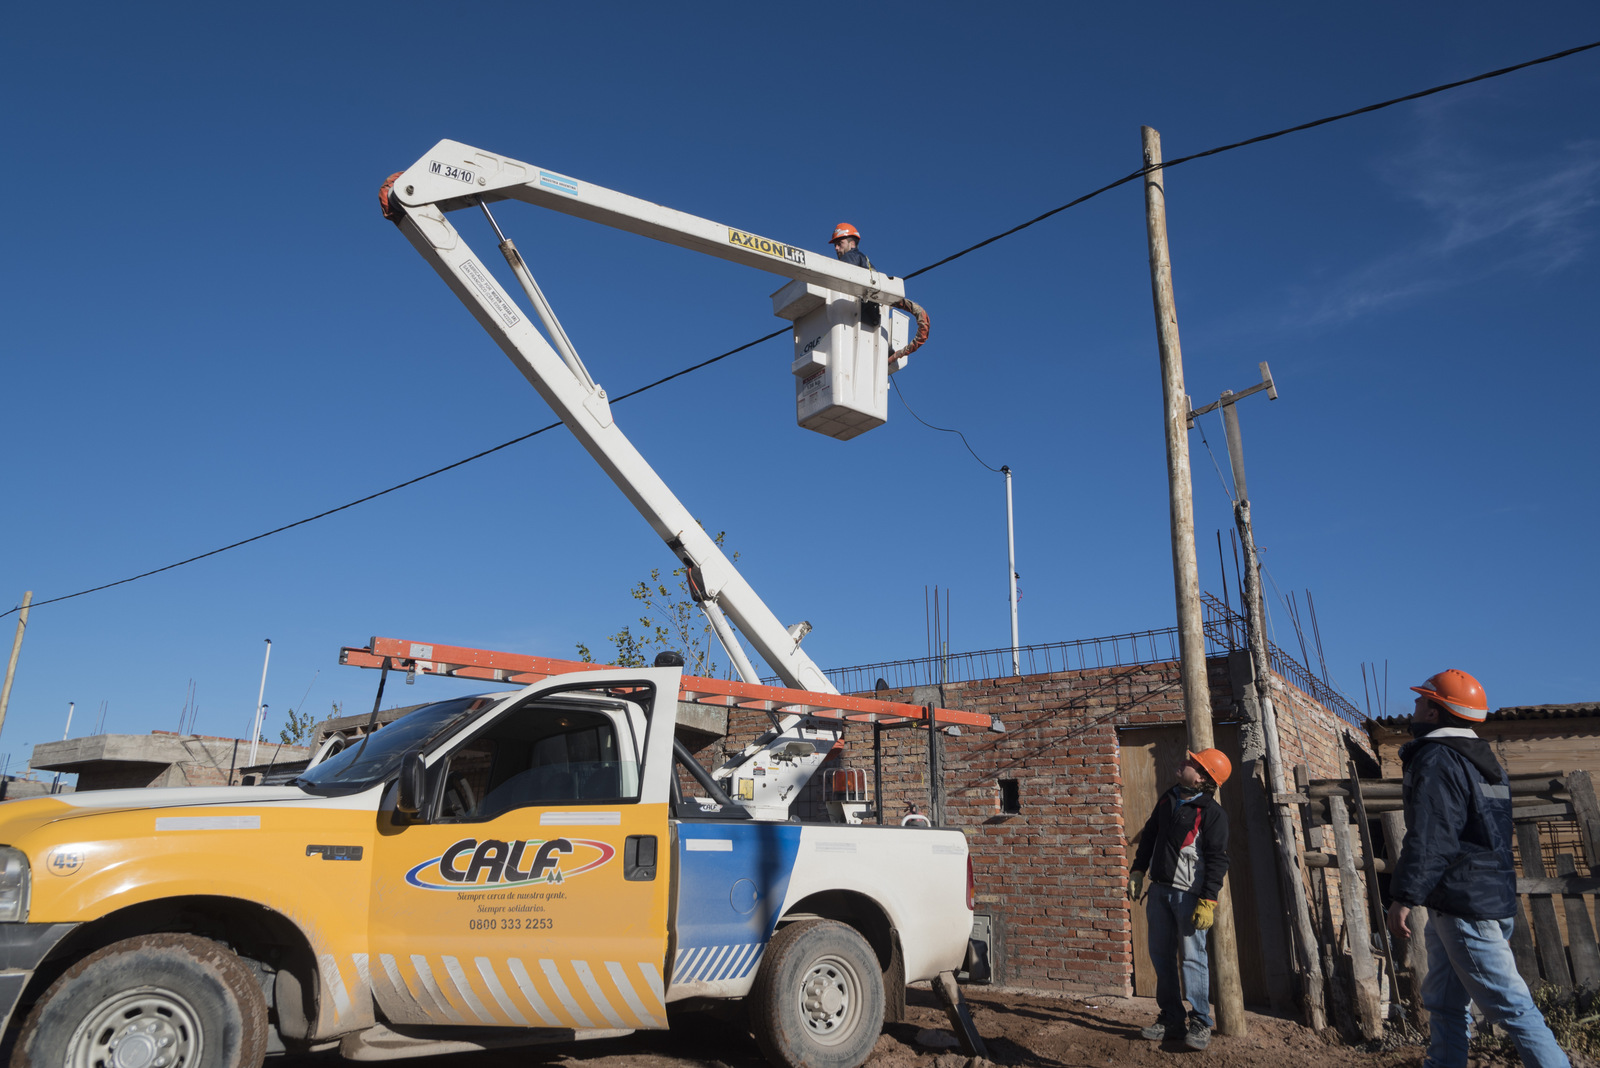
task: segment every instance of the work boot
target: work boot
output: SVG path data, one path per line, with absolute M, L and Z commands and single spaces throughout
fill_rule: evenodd
M 1140 1033 L 1143 1038 L 1158 1042 L 1173 1039 L 1183 1038 L 1186 1034 L 1184 1021 L 1180 1018 L 1175 1020 L 1159 1019 L 1154 1023 L 1143 1028 Z
M 1183 1037 L 1185 1046 L 1193 1050 L 1202 1051 L 1208 1047 L 1211 1035 L 1211 1028 L 1203 1023 L 1197 1018 L 1191 1018 L 1188 1023 L 1187 1030 Z

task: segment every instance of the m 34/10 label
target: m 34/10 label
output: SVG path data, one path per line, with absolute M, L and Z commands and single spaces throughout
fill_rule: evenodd
M 469 184 L 475 183 L 479 175 L 472 168 L 443 163 L 439 161 L 429 160 L 429 173 Z

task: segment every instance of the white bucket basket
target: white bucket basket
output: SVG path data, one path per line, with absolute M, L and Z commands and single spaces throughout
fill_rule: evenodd
M 772 295 L 775 316 L 794 322 L 795 357 L 791 367 L 795 380 L 798 425 L 840 440 L 848 440 L 886 422 L 889 356 L 906 345 L 910 334 L 910 318 L 898 311 L 880 306 L 880 322 L 875 326 L 862 323 L 862 302 L 855 297 L 796 280 Z M 896 372 L 907 361 L 903 360 L 893 368 Z

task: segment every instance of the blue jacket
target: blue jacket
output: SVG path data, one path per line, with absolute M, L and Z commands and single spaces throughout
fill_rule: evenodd
M 1419 905 L 1468 920 L 1497 920 L 1513 916 L 1517 910 L 1516 877 L 1512 859 L 1512 807 L 1508 780 L 1487 743 L 1479 738 L 1438 730 L 1402 746 L 1400 755 L 1404 771 L 1403 793 L 1407 832 L 1390 887 L 1392 899 L 1406 906 Z

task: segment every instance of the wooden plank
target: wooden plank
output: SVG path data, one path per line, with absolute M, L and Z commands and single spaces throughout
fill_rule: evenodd
M 1328 997 L 1325 1001 L 1336 1028 L 1341 1034 L 1354 1035 L 1357 1029 L 1350 1001 L 1349 987 L 1345 981 L 1348 975 L 1347 958 L 1340 960 L 1337 956 L 1337 945 L 1334 937 L 1333 894 L 1329 887 L 1327 869 L 1317 869 L 1313 877 L 1313 884 L 1318 900 L 1318 914 L 1322 929 L 1322 942 L 1319 948 L 1322 958 L 1321 965 L 1327 984 Z
M 1564 819 L 1574 818 L 1575 808 L 1570 802 L 1538 805 L 1513 805 L 1512 816 L 1514 821 L 1529 820 Z
M 1419 1028 L 1426 1027 L 1428 1015 L 1422 1001 L 1422 989 L 1428 973 L 1428 963 L 1425 934 L 1428 921 L 1428 909 L 1418 906 L 1412 908 L 1408 916 L 1408 925 L 1412 932 L 1410 939 L 1397 940 L 1396 951 L 1404 980 L 1396 994 L 1397 1000 L 1403 1000 L 1412 1023 Z M 1382 816 L 1388 863 L 1391 871 L 1398 862 L 1406 833 L 1404 814 L 1400 812 L 1386 812 Z
M 1509 776 L 1508 783 L 1513 797 L 1532 797 L 1555 794 L 1565 789 L 1562 779 L 1557 776 L 1538 774 L 1534 775 Z M 1403 796 L 1403 783 L 1399 780 L 1369 780 L 1363 782 L 1363 792 L 1369 805 L 1375 800 L 1401 800 Z M 1314 800 L 1334 796 L 1349 797 L 1347 780 L 1330 780 L 1313 780 L 1299 789 Z
M 1574 980 L 1578 987 L 1593 989 L 1600 984 L 1600 945 L 1596 944 L 1595 932 L 1583 897 L 1577 894 L 1566 894 L 1562 898 L 1567 926 L 1568 949 Z M 1555 858 L 1558 876 L 1576 876 L 1576 868 L 1573 855 L 1562 853 Z
M 1363 880 L 1368 891 L 1377 944 L 1381 952 L 1380 958 L 1389 980 L 1391 1000 L 1398 1000 L 1398 974 L 1386 926 L 1386 916 L 1378 883 L 1376 866 L 1378 862 L 1358 771 L 1352 758 L 1348 763 L 1350 775 L 1349 781 L 1355 812 L 1355 818 L 1363 853 Z
M 1591 872 L 1600 870 L 1600 804 L 1597 800 L 1590 773 L 1586 771 L 1570 771 L 1567 776 L 1568 789 L 1584 841 L 1586 862 Z
M 1538 878 L 1518 877 L 1517 882 L 1517 893 L 1522 894 L 1545 894 L 1552 895 L 1575 894 L 1592 894 L 1600 892 L 1600 877 L 1552 877 Z
M 1521 898 L 1518 896 L 1514 927 L 1509 942 L 1516 964 L 1518 972 L 1530 989 L 1536 989 L 1541 981 L 1537 952 L 1534 946 L 1528 911 Z
M 1372 952 L 1372 934 L 1368 918 L 1364 874 L 1356 866 L 1350 834 L 1350 821 L 1344 797 L 1332 796 L 1328 800 L 1339 871 L 1340 896 L 1351 967 L 1352 995 L 1359 1032 L 1369 1041 L 1381 1037 L 1384 1025 L 1379 988 L 1378 963 Z
M 1569 992 L 1573 987 L 1553 900 L 1549 894 L 1533 893 L 1529 897 L 1533 933 L 1541 971 L 1545 980 Z M 1537 824 L 1523 823 L 1515 826 L 1524 872 L 1536 872 L 1543 876 L 1545 869 Z

